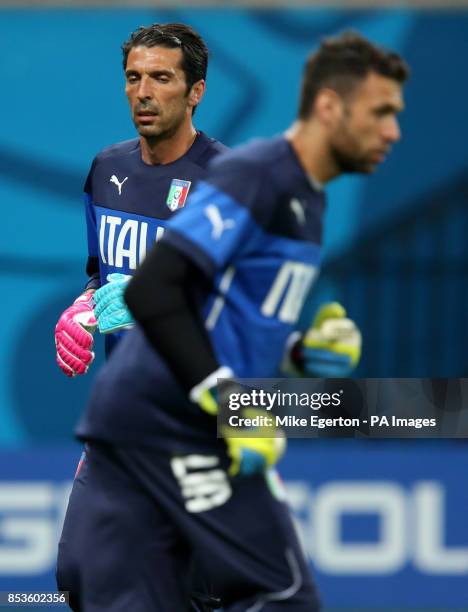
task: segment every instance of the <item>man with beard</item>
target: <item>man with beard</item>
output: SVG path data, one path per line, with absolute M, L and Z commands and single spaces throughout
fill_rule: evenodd
M 275 376 L 286 351 L 295 368 L 307 374 L 309 360 L 331 346 L 354 363 L 360 349 L 357 329 L 349 325 L 330 336 L 320 320 L 304 335 L 297 334 L 295 326 L 320 264 L 325 183 L 345 172 L 372 173 L 400 137 L 397 115 L 403 108 L 402 86 L 409 72 L 401 57 L 375 46 L 358 34 L 348 33 L 324 41 L 306 63 L 297 121 L 282 136 L 256 141 L 217 158 L 193 194 L 190 205 L 170 221 L 164 235 L 145 260 L 126 289 L 125 300 L 139 324 L 124 337 L 98 376 L 88 408 L 76 431 L 89 445 L 89 474 L 90 502 L 83 511 L 83 539 L 88 555 L 79 566 L 84 609 L 120 610 L 123 602 L 132 610 L 163 612 L 187 609 L 190 591 L 185 572 L 194 554 L 229 612 L 309 612 L 319 610 L 318 599 L 285 504 L 271 485 L 272 469 L 286 448 L 281 433 L 260 426 L 238 438 L 232 428 L 222 429 L 223 438 L 216 438 L 217 389 L 218 378 L 264 378 Z M 151 583 L 137 572 L 149 559 L 161 570 Z M 129 575 L 128 558 L 136 569 Z

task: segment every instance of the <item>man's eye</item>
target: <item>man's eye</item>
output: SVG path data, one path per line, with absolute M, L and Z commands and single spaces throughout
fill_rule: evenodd
M 159 76 L 158 78 L 157 76 L 157 81 L 163 83 L 167 83 L 169 82 L 169 78 L 166 76 Z
M 374 113 L 377 118 L 383 118 L 387 116 L 391 115 L 395 116 L 398 112 L 395 108 L 388 106 L 385 107 L 382 107 L 374 110 Z
M 131 84 L 134 83 L 136 83 L 138 81 L 138 77 L 134 75 L 130 75 L 128 76 L 127 77 L 127 82 Z

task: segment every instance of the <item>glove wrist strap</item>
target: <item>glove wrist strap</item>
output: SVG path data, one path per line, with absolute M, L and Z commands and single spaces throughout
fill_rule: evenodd
M 204 391 L 216 386 L 217 384 L 217 380 L 221 378 L 234 378 L 234 373 L 230 368 L 226 366 L 222 366 L 213 372 L 207 377 L 190 390 L 189 396 L 190 400 L 196 403 L 198 403 Z
M 303 372 L 302 363 L 303 365 L 302 344 L 302 334 L 298 331 L 294 331 L 288 338 L 286 345 L 286 347 L 281 366 L 281 371 L 291 376 L 302 376 Z
M 73 304 L 75 305 L 84 303 L 92 307 L 93 305 L 93 292 L 85 292 L 81 294 L 74 300 Z

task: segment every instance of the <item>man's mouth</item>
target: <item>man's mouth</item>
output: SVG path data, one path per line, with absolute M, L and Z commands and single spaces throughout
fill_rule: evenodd
M 142 127 L 146 125 L 148 126 L 153 125 L 155 119 L 158 115 L 158 113 L 153 111 L 143 110 L 137 112 L 135 118 L 138 123 Z
M 372 161 L 378 163 L 379 163 L 383 162 L 388 154 L 388 149 L 383 149 L 381 150 L 377 150 L 372 153 Z

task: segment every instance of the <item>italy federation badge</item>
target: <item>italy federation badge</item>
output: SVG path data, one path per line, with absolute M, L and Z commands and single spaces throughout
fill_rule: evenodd
M 191 184 L 192 182 L 178 179 L 173 179 L 171 184 L 166 203 L 168 207 L 172 212 L 184 206 Z

